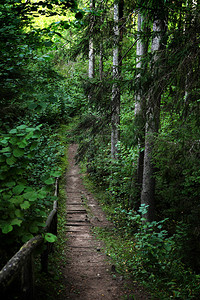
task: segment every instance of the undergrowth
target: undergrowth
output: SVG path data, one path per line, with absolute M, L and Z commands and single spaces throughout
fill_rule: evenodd
M 116 267 L 117 272 L 134 283 L 137 282 L 151 292 L 152 299 L 199 299 L 200 289 L 200 277 L 190 269 L 184 265 L 179 249 L 177 249 L 178 241 L 184 240 L 184 231 L 183 224 L 177 224 L 176 234 L 170 235 L 165 224 L 169 222 L 167 219 L 160 221 L 148 223 L 140 216 L 144 214 L 146 207 L 141 207 L 139 211 L 129 210 L 125 210 L 120 204 L 115 202 L 112 206 L 111 201 L 107 201 L 109 195 L 95 186 L 87 175 L 83 180 L 88 189 L 90 189 L 97 198 L 101 204 L 103 209 L 107 214 L 109 219 L 113 222 L 113 228 L 101 228 L 95 227 L 94 232 L 98 239 L 104 240 L 105 246 L 104 251 L 111 259 Z M 84 172 L 84 165 L 82 169 Z
M 66 234 L 65 230 L 66 224 L 66 194 L 65 189 L 66 183 L 65 174 L 68 164 L 68 159 L 67 155 L 68 145 L 66 144 L 68 140 L 66 134 L 70 128 L 66 125 L 62 125 L 59 131 L 59 138 L 61 143 L 65 146 L 66 150 L 66 154 L 61 158 L 60 167 L 62 171 L 62 176 L 59 181 L 58 211 L 58 217 L 57 232 L 58 230 L 57 239 L 53 248 L 53 252 L 49 256 L 48 274 L 40 272 L 40 266 L 39 259 L 36 263 L 36 268 L 37 272 L 36 279 L 36 289 L 37 291 L 36 300 L 45 300 L 64 299 L 65 285 L 65 280 L 63 276 L 62 268 L 66 261 L 66 253 L 65 255 L 66 247 Z
M 64 291 L 64 280 L 62 272 L 62 267 L 66 261 L 65 251 L 66 237 L 65 231 L 66 217 L 66 207 L 65 182 L 64 178 L 60 180 L 59 189 L 59 195 L 58 226 L 58 231 L 57 240 L 54 245 L 53 252 L 49 256 L 49 262 L 48 273 L 41 273 L 39 269 L 40 264 L 37 261 L 37 272 L 36 287 L 37 293 L 36 300 L 46 300 L 63 299 Z

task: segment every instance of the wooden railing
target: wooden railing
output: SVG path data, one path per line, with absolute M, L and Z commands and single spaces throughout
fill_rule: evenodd
M 44 229 L 44 233 L 33 238 L 24 244 L 20 249 L 7 263 L 0 272 L 0 291 L 1 299 L 6 299 L 7 292 L 12 283 L 17 279 L 17 284 L 20 295 L 20 299 L 28 300 L 32 300 L 35 298 L 34 285 L 34 269 L 33 265 L 34 259 L 34 254 L 36 249 L 39 249 L 44 242 L 44 234 L 46 233 L 57 234 L 57 213 L 58 203 L 56 199 L 53 204 L 53 208 L 48 217 Z M 52 243 L 45 243 L 46 246 L 41 255 L 41 269 L 44 273 L 48 271 L 48 256 L 52 249 Z M 58 197 L 59 190 L 58 181 L 57 177 L 55 187 L 55 191 L 54 195 Z

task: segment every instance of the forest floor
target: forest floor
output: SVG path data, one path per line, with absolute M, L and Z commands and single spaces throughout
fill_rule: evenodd
M 82 176 L 79 168 L 75 161 L 75 157 L 77 150 L 77 145 L 73 144 L 69 147 L 68 158 L 69 165 L 66 176 L 67 210 L 67 224 L 66 228 L 67 242 L 67 248 L 66 253 L 67 257 L 67 261 L 63 269 L 63 273 L 65 280 L 66 292 L 65 290 L 66 299 L 97 300 L 104 299 L 109 300 L 128 299 L 145 300 L 150 299 L 149 295 L 140 287 L 134 286 L 134 291 L 130 288 L 130 284 L 119 274 L 115 272 L 115 267 L 103 251 L 103 242 L 96 239 L 92 231 L 95 226 L 102 227 L 108 227 L 113 225 L 106 219 L 105 214 L 95 198 L 83 185 Z M 125 288 L 127 285 L 129 288 Z

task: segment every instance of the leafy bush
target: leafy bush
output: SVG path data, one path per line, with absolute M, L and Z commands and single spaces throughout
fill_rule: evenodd
M 181 255 L 176 246 L 178 244 L 177 241 L 180 237 L 180 231 L 170 237 L 168 233 L 163 227 L 166 220 L 164 220 L 157 222 L 143 222 L 144 220 L 140 215 L 135 214 L 134 218 L 136 223 L 138 224 L 138 232 L 134 235 L 135 243 L 135 249 L 131 263 L 131 267 L 134 275 L 132 276 L 142 278 L 150 284 L 152 289 L 152 283 L 156 282 L 158 289 L 156 292 L 160 297 L 164 294 L 158 290 L 168 291 L 169 296 L 182 299 L 197 299 L 200 292 L 200 277 L 196 275 L 188 268 L 183 264 Z M 147 208 L 141 205 L 139 212 L 143 215 Z
M 156 167 L 156 203 L 157 219 L 162 219 L 167 217 L 172 220 L 168 227 L 171 233 L 175 233 L 177 224 L 182 223 L 182 235 L 186 238 L 178 240 L 177 247 L 182 247 L 181 251 L 184 255 L 183 259 L 185 264 L 187 265 L 197 272 L 199 272 L 200 268 L 199 254 L 200 248 L 199 238 L 200 228 L 200 211 L 199 200 L 200 184 L 199 151 L 198 128 L 197 123 L 193 121 L 188 116 L 188 122 L 186 125 L 183 120 L 179 120 L 177 115 L 174 115 L 174 123 L 173 125 L 166 120 L 161 133 L 157 138 L 154 153 L 154 160 Z
M 150 223 L 140 216 L 145 213 L 147 207 L 141 206 L 138 213 L 132 210 L 128 212 L 119 208 L 116 210 L 117 214 L 114 218 L 115 224 L 119 223 L 118 228 L 111 231 L 107 229 L 95 228 L 95 232 L 106 242 L 106 252 L 112 259 L 116 265 L 118 271 L 147 287 L 156 299 L 168 299 L 172 298 L 179 299 L 198 299 L 200 291 L 200 276 L 195 274 L 192 270 L 185 265 L 182 260 L 183 256 L 182 247 L 178 248 L 179 243 L 184 237 L 180 228 L 182 224 L 178 226 L 176 234 L 170 236 L 168 231 L 165 228 L 169 220 L 165 219 L 158 222 L 154 221 Z M 121 216 L 125 216 L 122 220 L 123 228 L 121 226 Z M 121 229 L 119 232 L 119 226 Z
M 125 209 L 129 209 L 134 206 L 137 192 L 137 188 L 135 184 L 134 175 L 136 171 L 137 157 L 137 151 L 132 148 L 128 149 L 120 142 L 118 146 L 119 151 L 117 160 L 111 159 L 110 154 L 110 144 L 109 142 L 105 148 L 101 145 L 101 141 L 96 138 L 88 143 L 87 151 L 84 158 L 87 166 L 87 171 L 89 175 L 94 182 L 97 181 L 99 186 L 103 187 L 107 192 L 108 196 L 107 200 L 110 204 L 114 202 L 120 204 Z
M 48 193 L 51 189 L 51 185 L 55 182 L 55 177 L 59 177 L 60 173 L 56 164 L 58 164 L 58 157 L 53 163 L 52 156 L 56 153 L 50 148 L 46 147 L 51 155 L 47 157 L 42 156 L 45 150 L 41 146 L 44 142 L 44 138 L 42 138 L 42 132 L 41 125 L 30 127 L 24 124 L 8 131 L 8 134 L 1 134 L 0 167 L 1 194 L 0 209 L 0 226 L 2 233 L 0 237 L 6 244 L 16 242 L 21 240 L 24 242 L 39 232 L 44 225 L 44 218 L 47 214 L 49 205 L 53 199 Z M 54 147 L 59 146 L 55 143 Z M 44 170 L 40 171 L 43 166 Z

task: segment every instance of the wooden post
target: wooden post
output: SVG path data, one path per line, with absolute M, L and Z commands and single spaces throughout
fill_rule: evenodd
M 20 299 L 27 300 L 34 300 L 34 279 L 33 256 L 34 250 L 38 248 L 44 241 L 43 235 L 38 235 L 30 240 L 22 246 L 18 252 L 14 255 L 0 271 L 0 295 L 1 299 L 5 299 L 9 293 L 8 289 L 12 286 L 10 285 L 17 280 L 20 284 L 17 284 L 17 290 L 22 294 Z M 56 235 L 57 233 L 57 208 L 58 206 L 57 201 L 54 201 L 53 208 L 47 219 L 45 228 L 43 233 L 48 232 L 52 233 Z M 48 255 L 52 249 L 52 243 L 47 243 L 46 248 L 43 252 L 41 256 L 41 261 L 42 271 L 48 273 Z M 59 188 L 58 183 L 58 179 L 57 177 L 55 188 L 55 196 L 58 196 Z
M 22 296 L 24 300 L 30 299 L 28 300 L 34 300 L 34 274 L 33 259 L 33 255 L 31 254 L 27 259 L 22 268 L 21 280 L 21 284 Z
M 42 254 L 41 255 L 41 271 L 47 273 L 48 273 L 48 251 L 49 253 L 48 248 L 48 244 L 46 244 L 45 247 L 46 247 Z

